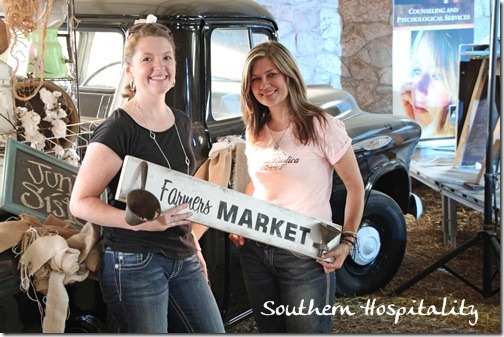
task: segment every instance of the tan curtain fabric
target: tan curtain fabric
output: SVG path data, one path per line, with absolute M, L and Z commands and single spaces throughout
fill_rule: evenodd
M 234 190 L 244 193 L 247 185 L 251 180 L 248 174 L 247 161 L 245 154 L 245 141 L 239 137 L 232 137 L 228 136 L 213 144 L 209 153 L 209 157 L 196 172 L 195 177 L 205 180 L 223 187 L 228 187 L 230 180 Z

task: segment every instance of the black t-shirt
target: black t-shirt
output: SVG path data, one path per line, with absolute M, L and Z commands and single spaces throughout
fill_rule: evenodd
M 172 259 L 182 259 L 194 254 L 195 247 L 190 224 L 171 228 L 162 232 L 134 231 L 110 227 L 103 227 L 104 239 L 104 244 L 115 250 L 134 253 L 145 253 L 152 252 L 161 253 Z M 117 109 L 95 130 L 90 141 L 102 143 L 111 149 L 122 159 L 129 155 L 157 164 L 168 167 L 165 159 L 146 128 L 139 125 L 123 109 Z M 172 169 L 187 174 L 187 167 L 184 154 L 175 127 L 173 126 L 164 132 L 154 132 L 156 140 L 162 149 L 170 164 Z M 186 153 L 190 161 L 189 173 L 192 175 L 195 169 L 195 157 L 191 147 L 192 133 L 192 124 L 190 118 L 179 110 L 173 109 L 177 128 Z M 108 185 L 108 192 L 109 198 L 108 202 L 116 208 L 125 209 L 125 204 L 114 199 L 120 175 L 120 170 Z M 96 169 L 101 169 L 98 162 Z

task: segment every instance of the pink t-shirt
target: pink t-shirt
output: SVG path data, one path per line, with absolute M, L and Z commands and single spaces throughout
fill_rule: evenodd
M 327 114 L 326 118 L 328 122 L 325 126 L 320 124 L 315 117 L 314 121 L 315 129 L 319 139 L 318 145 L 310 141 L 307 145 L 302 145 L 293 135 L 294 127 L 292 123 L 285 133 L 272 131 L 265 124 L 254 144 L 247 141 L 246 151 L 249 173 L 254 185 L 254 197 L 318 218 L 330 221 L 333 219 L 329 200 L 331 195 L 333 166 L 343 155 L 351 144 L 351 140 L 346 131 L 343 122 Z M 279 142 L 279 150 L 274 149 L 275 141 Z

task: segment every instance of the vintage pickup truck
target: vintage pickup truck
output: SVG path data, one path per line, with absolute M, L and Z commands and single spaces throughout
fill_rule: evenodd
M 199 165 L 205 161 L 213 143 L 222 137 L 231 135 L 243 136 L 244 130 L 239 104 L 239 93 L 242 62 L 248 50 L 262 41 L 278 39 L 278 29 L 274 16 L 252 0 L 225 1 L 215 0 L 151 0 L 75 0 L 75 17 L 79 22 L 76 30 L 79 100 L 79 111 L 81 118 L 104 118 L 109 113 L 121 74 L 122 49 L 128 28 L 137 20 L 151 14 L 171 29 L 177 45 L 177 84 L 166 96 L 168 104 L 187 112 L 193 121 L 194 147 Z M 344 122 L 357 158 L 366 189 L 366 206 L 359 232 L 359 249 L 355 249 L 337 274 L 337 295 L 353 296 L 366 294 L 378 290 L 389 282 L 400 266 L 406 248 L 406 225 L 404 216 L 407 212 L 418 216 L 422 205 L 411 192 L 409 171 L 410 157 L 420 137 L 421 129 L 414 121 L 386 112 L 377 114 L 361 111 L 353 98 L 348 92 L 321 85 L 308 87 L 310 99 Z M 219 305 L 223 319 L 228 326 L 250 314 L 241 274 L 241 268 L 236 249 L 230 242 L 226 233 L 211 229 L 202 238 L 201 243 L 209 268 L 212 289 Z M 88 331 L 102 332 L 106 314 L 96 284 L 72 287 L 70 318 L 67 322 L 67 332 Z M 342 223 L 345 197 L 345 189 L 338 176 L 334 174 L 331 202 L 334 223 Z M 2 332 L 30 331 L 26 317 L 30 304 L 20 293 L 14 295 L 19 305 L 19 324 L 2 322 L 11 328 Z M 0 289 L 0 294 L 11 300 L 13 295 L 6 289 Z M 10 284 L 2 281 L 0 271 L 0 287 Z M 1 299 L 0 314 L 2 307 L 8 302 Z

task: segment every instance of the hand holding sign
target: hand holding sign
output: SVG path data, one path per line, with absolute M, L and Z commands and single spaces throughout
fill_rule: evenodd
M 182 204 L 177 206 L 167 209 L 161 212 L 159 216 L 152 220 L 145 221 L 137 225 L 132 225 L 131 230 L 136 231 L 164 231 L 171 228 L 178 226 L 191 224 L 191 221 L 188 219 L 194 214 L 191 212 L 185 212 L 189 206 L 188 204 Z
M 190 220 L 217 229 L 255 240 L 262 243 L 293 251 L 316 259 L 320 258 L 322 253 L 332 249 L 338 244 L 342 227 L 327 221 L 311 217 L 252 197 L 172 170 L 152 163 L 148 163 L 149 168 L 144 189 L 154 194 L 159 201 L 163 211 L 185 203 L 188 204 L 188 209 L 193 213 Z M 116 196 L 116 200 L 125 201 L 129 192 L 139 186 L 138 174 L 134 174 L 143 160 L 128 155 L 124 161 Z

